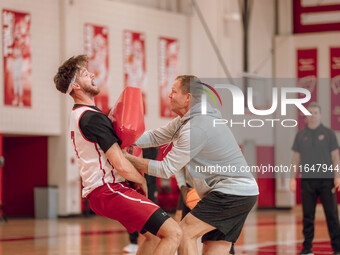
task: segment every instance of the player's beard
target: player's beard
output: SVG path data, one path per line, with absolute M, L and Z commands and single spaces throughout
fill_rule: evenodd
M 84 91 L 88 94 L 92 96 L 96 96 L 100 93 L 100 89 L 96 86 L 91 86 L 93 85 L 84 87 Z

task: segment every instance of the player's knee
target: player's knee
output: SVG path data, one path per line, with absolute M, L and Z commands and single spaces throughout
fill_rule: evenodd
M 168 238 L 172 239 L 172 242 L 179 244 L 181 240 L 182 236 L 182 231 L 180 227 L 174 220 L 170 219 L 165 230 L 163 233 L 160 233 L 160 238 Z
M 180 227 L 177 223 L 175 223 L 172 231 L 171 236 L 174 242 L 175 242 L 178 246 L 181 240 L 183 235 L 182 231 Z
M 151 233 L 147 232 L 144 234 L 143 235 L 146 241 L 150 241 L 153 240 L 154 237 Z
M 184 224 L 182 224 L 180 225 L 182 232 L 183 238 L 188 239 L 198 239 L 196 238 L 200 237 L 199 233 L 196 233 L 192 231 L 192 227 L 191 229 L 188 225 Z

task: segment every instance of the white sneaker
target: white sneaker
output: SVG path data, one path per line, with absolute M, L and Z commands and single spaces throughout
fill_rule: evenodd
M 128 245 L 123 248 L 123 252 L 126 253 L 130 253 L 135 254 L 138 250 L 138 245 L 136 244 L 130 244 Z

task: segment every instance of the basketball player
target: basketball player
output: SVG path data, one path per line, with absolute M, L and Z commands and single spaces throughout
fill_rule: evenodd
M 151 244 L 155 239 L 150 237 L 152 233 L 161 239 L 154 251 L 154 254 L 174 254 L 180 242 L 181 236 L 181 230 L 177 223 L 155 204 L 141 194 L 147 194 L 146 182 L 144 178 L 123 155 L 119 145 L 120 141 L 115 134 L 111 121 L 94 105 L 94 97 L 100 92 L 94 81 L 94 75 L 86 70 L 87 59 L 85 55 L 80 55 L 69 59 L 60 66 L 54 80 L 56 87 L 60 92 L 70 94 L 74 101 L 74 106 L 70 118 L 70 134 L 74 148 L 83 185 L 82 196 L 88 198 L 92 210 L 98 215 L 119 221 L 130 233 L 137 231 L 145 235 L 146 240 L 140 247 L 137 254 L 152 254 L 150 250 Z M 133 182 L 135 187 L 128 186 L 126 180 Z

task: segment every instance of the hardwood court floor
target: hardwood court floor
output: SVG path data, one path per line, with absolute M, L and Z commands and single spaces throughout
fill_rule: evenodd
M 125 229 L 117 222 L 96 216 L 87 217 L 82 217 L 62 218 L 50 220 L 18 219 L 11 218 L 6 222 L 0 221 L 0 255 L 60 255 L 85 255 L 122 254 L 122 248 L 128 244 L 128 235 Z M 266 255 L 276 254 L 280 255 L 287 254 L 297 254 L 302 247 L 302 222 L 301 207 L 297 206 L 294 210 L 255 210 L 250 214 L 240 237 L 235 246 L 236 254 L 249 254 L 253 255 L 257 254 Z M 317 207 L 316 224 L 314 244 L 314 254 L 332 254 L 327 228 L 321 205 Z

